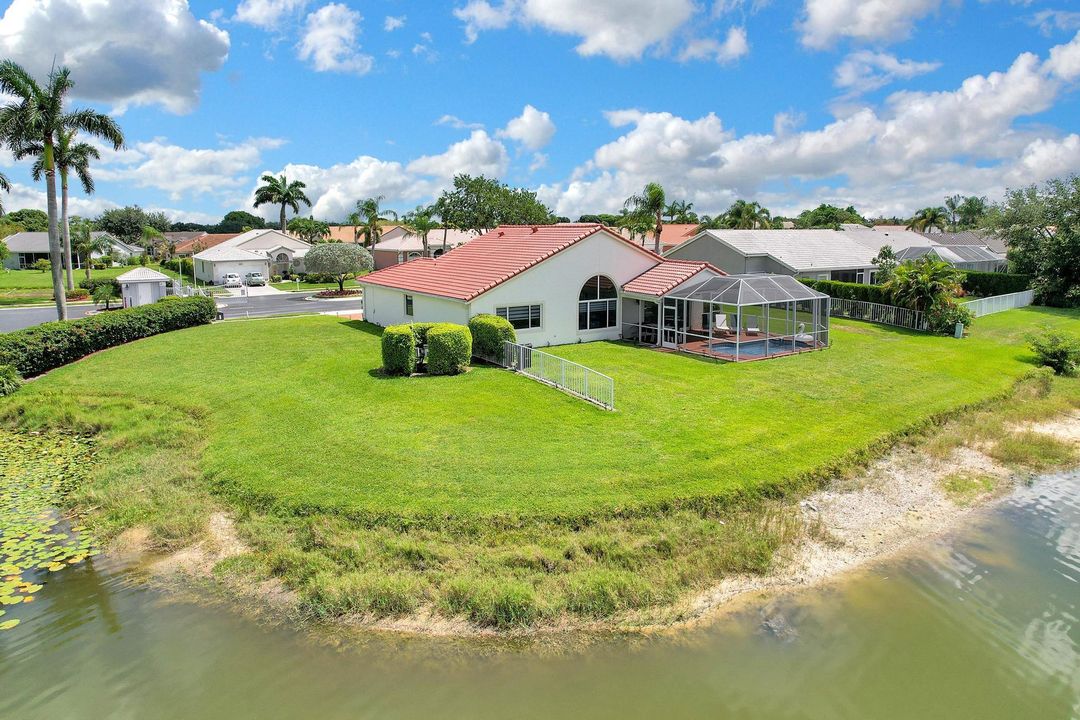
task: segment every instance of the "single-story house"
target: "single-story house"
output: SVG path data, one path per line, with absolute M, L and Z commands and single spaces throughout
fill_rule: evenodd
M 686 224 L 664 223 L 661 230 L 661 255 L 679 245 L 692 239 L 697 233 L 698 224 Z M 644 235 L 629 238 L 649 249 L 655 249 L 654 233 L 650 231 Z M 620 229 L 620 233 L 625 236 L 630 237 L 628 230 Z
M 421 237 L 401 226 L 396 226 L 391 230 L 384 232 L 379 242 L 374 245 L 372 252 L 375 269 L 380 269 L 412 260 L 423 256 L 423 242 Z M 429 251 L 433 257 L 437 257 L 476 238 L 479 233 L 446 228 L 440 228 L 430 232 L 428 236 Z
M 474 315 L 485 313 L 505 317 L 515 327 L 519 342 L 536 346 L 624 338 L 648 345 L 678 349 L 725 359 L 753 359 L 827 346 L 828 298 L 789 277 L 734 278 L 721 291 L 708 284 L 728 277 L 708 262 L 666 259 L 600 224 L 569 223 L 547 226 L 499 226 L 439 258 L 420 258 L 376 271 L 357 280 L 364 290 L 366 320 L 382 326 L 412 322 L 450 322 L 464 324 Z M 768 292 L 743 291 L 750 281 L 768 284 Z M 785 335 L 782 318 L 788 318 Z
M 198 280 L 210 284 L 220 284 L 227 273 L 235 273 L 243 277 L 248 273 L 259 272 L 268 277 L 288 271 L 303 272 L 303 258 L 312 245 L 277 230 L 262 229 L 246 232 L 221 242 L 194 255 L 195 275 Z
M 227 233 L 217 234 L 203 233 L 196 236 L 182 240 L 175 245 L 175 255 L 178 257 L 186 257 L 191 256 L 197 252 L 209 249 L 238 236 L 238 233 Z
M 31 232 L 23 231 L 9 236 L 3 239 L 10 252 L 9 256 L 3 263 L 9 269 L 24 269 L 32 267 L 40 259 L 50 260 L 48 232 Z M 95 231 L 91 234 L 96 238 L 105 236 L 112 244 L 111 254 L 114 259 L 123 260 L 130 256 L 142 254 L 144 249 L 116 239 L 104 231 Z M 77 256 L 73 259 L 75 268 L 82 268 L 82 258 Z M 93 253 L 92 258 L 100 258 L 102 253 Z
M 167 287 L 171 280 L 168 276 L 146 267 L 137 267 L 116 277 L 116 281 L 120 284 L 123 307 L 135 307 L 156 302 L 167 295 Z
M 358 238 L 360 243 L 364 243 L 364 238 L 360 226 L 348 225 L 338 225 L 336 226 L 330 226 L 328 240 L 335 242 L 356 243 Z M 381 226 L 384 235 L 401 227 L 399 224 L 386 224 Z
M 926 245 L 905 248 L 897 253 L 897 257 L 901 262 L 924 257 L 932 257 L 949 264 L 960 270 L 966 270 L 986 272 L 1004 272 L 1007 268 L 1007 261 L 1004 255 L 992 251 L 984 245 Z

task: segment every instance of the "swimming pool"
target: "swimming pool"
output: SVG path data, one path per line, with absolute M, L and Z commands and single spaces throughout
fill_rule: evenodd
M 808 348 L 808 344 L 797 342 L 793 344 L 791 339 L 772 338 L 746 341 L 738 344 L 739 359 L 744 359 L 762 358 L 772 355 L 787 353 Z M 714 352 L 734 356 L 736 352 L 736 343 L 726 341 L 724 342 L 714 342 L 709 348 Z

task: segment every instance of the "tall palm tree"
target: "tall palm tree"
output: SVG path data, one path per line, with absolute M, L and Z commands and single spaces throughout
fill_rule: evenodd
M 673 201 L 666 206 L 664 213 L 671 223 L 676 223 L 683 224 L 697 221 L 697 215 L 693 211 L 693 203 L 684 201 Z
M 757 202 L 749 202 L 740 199 L 735 201 L 722 217 L 723 227 L 731 229 L 750 229 L 771 227 L 771 213 Z
M 653 229 L 654 237 L 654 251 L 659 255 L 661 248 L 661 236 L 663 224 L 663 214 L 666 207 L 666 202 L 664 189 L 659 183 L 649 182 L 640 194 L 629 197 L 624 203 L 624 207 L 638 213 L 650 216 L 656 221 Z
M 397 213 L 391 210 L 385 211 L 386 218 L 380 207 L 380 202 L 386 198 L 381 195 L 358 201 L 356 205 L 356 213 L 360 221 L 359 226 L 366 245 L 372 247 L 380 240 L 382 233 L 381 223 L 393 221 L 397 221 L 398 217 Z
M 286 233 L 287 227 L 286 207 L 292 209 L 294 213 L 299 213 L 301 202 L 309 207 L 313 204 L 303 191 L 307 184 L 301 181 L 288 182 L 284 174 L 278 177 L 267 174 L 259 178 L 264 184 L 257 188 L 253 207 L 257 208 L 264 204 L 280 205 L 280 230 Z
M 47 82 L 43 87 L 21 66 L 10 60 L 0 61 L 0 92 L 15 98 L 0 110 L 0 140 L 11 148 L 17 160 L 31 156 L 35 145 L 39 143 L 47 194 L 49 247 L 53 287 L 58 319 L 66 320 L 67 311 L 62 272 L 62 252 L 58 227 L 55 143 L 63 130 L 76 130 L 105 140 L 118 150 L 124 146 L 123 133 L 114 120 L 105 114 L 89 109 L 65 110 L 65 98 L 74 85 L 68 68 L 62 67 L 51 71 Z
M 90 160 L 100 160 L 100 153 L 96 148 L 88 143 L 75 141 L 77 129 L 63 129 L 58 133 L 54 150 L 54 161 L 61 180 L 61 211 L 60 228 L 62 236 L 67 288 L 73 291 L 74 285 L 72 274 L 73 258 L 70 237 L 70 226 L 68 210 L 69 190 L 69 176 L 73 172 L 77 175 L 85 193 L 90 196 L 95 190 L 94 181 L 89 171 Z M 44 172 L 43 147 L 35 144 L 32 152 L 37 158 L 31 170 L 33 179 L 40 182 Z
M 426 206 L 420 205 L 413 211 L 405 215 L 404 220 L 406 226 L 410 228 L 412 232 L 420 237 L 422 241 L 423 251 L 423 256 L 426 257 L 430 256 L 428 237 L 430 232 L 438 228 L 438 223 L 435 219 L 435 208 L 432 206 Z
M 921 232 L 932 232 L 934 227 L 944 232 L 948 222 L 948 211 L 943 207 L 938 207 L 928 207 L 918 211 L 912 219 L 907 228 L 909 230 L 915 230 Z
M 84 267 L 87 281 L 92 279 L 91 271 L 93 254 L 105 254 L 112 251 L 112 243 L 106 234 L 94 236 L 92 224 L 85 220 L 78 220 L 71 226 L 71 239 L 73 251 L 81 257 Z
M 10 182 L 8 178 L 4 173 L 0 173 L 0 190 L 6 192 L 10 192 L 11 187 Z M 5 212 L 2 201 L 0 198 L 0 219 L 4 216 Z
M 959 211 L 964 199 L 958 193 L 945 199 L 945 206 L 948 215 L 949 227 L 952 231 L 956 231 L 960 215 Z

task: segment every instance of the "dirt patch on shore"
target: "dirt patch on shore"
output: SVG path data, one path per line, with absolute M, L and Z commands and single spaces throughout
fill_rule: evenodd
M 220 511 L 211 514 L 206 531 L 205 539 L 173 553 L 154 559 L 148 566 L 149 571 L 155 576 L 184 575 L 196 578 L 210 578 L 214 567 L 221 560 L 248 552 L 249 548 L 238 536 L 232 518 Z

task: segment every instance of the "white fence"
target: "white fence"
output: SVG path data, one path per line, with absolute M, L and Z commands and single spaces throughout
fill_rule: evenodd
M 837 317 L 844 317 L 906 328 L 921 331 L 929 330 L 924 312 L 896 306 L 860 301 L 835 298 L 830 299 L 830 315 Z
M 975 318 L 1012 309 L 1030 306 L 1034 300 L 1034 294 L 1032 289 L 1020 292 L 988 297 L 964 302 L 963 306 L 970 311 Z
M 589 368 L 537 349 L 511 342 L 504 342 L 504 350 L 502 362 L 492 358 L 484 358 L 543 383 L 609 410 L 615 410 L 614 383 L 612 378 Z

